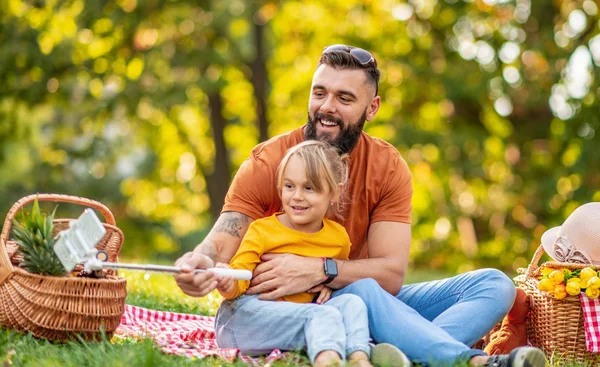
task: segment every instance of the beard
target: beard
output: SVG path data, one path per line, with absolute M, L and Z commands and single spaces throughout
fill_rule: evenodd
M 366 119 L 366 109 L 360 118 L 356 122 L 348 124 L 345 128 L 342 120 L 319 112 L 315 113 L 315 117 L 312 119 L 308 113 L 307 123 L 304 134 L 304 140 L 319 140 L 328 143 L 340 150 L 341 155 L 342 154 L 350 153 L 356 145 L 364 126 Z M 332 138 L 330 133 L 322 133 L 317 136 L 317 129 L 316 125 L 318 120 L 323 120 L 323 119 L 336 122 L 340 128 L 340 132 L 336 138 Z

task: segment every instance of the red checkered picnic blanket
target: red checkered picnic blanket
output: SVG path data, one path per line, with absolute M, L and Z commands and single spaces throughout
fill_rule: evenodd
M 589 352 L 596 353 L 600 353 L 600 299 L 589 299 L 583 292 L 579 294 L 584 317 L 584 325 L 586 341 L 586 347 Z
M 228 361 L 233 361 L 236 357 L 255 366 L 259 366 L 274 361 L 282 356 L 282 351 L 274 350 L 270 355 L 262 359 L 253 358 L 241 355 L 238 349 L 226 348 L 219 348 L 216 343 L 214 325 L 214 317 L 153 310 L 135 306 L 126 305 L 121 323 L 115 332 L 116 337 L 152 338 L 164 353 L 190 357 L 202 358 L 209 356 L 218 356 Z

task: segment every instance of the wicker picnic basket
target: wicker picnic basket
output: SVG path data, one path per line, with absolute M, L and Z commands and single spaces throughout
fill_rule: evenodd
M 103 336 L 110 338 L 120 323 L 125 306 L 126 290 L 126 280 L 117 276 L 115 272 L 107 272 L 105 278 L 98 279 L 72 276 L 57 277 L 32 274 L 16 266 L 23 260 L 17 244 L 9 239 L 13 220 L 18 211 L 37 198 L 39 202 L 43 201 L 73 203 L 98 210 L 104 217 L 106 223 L 103 224 L 107 232 L 96 248 L 106 251 L 110 261 L 116 261 L 124 239 L 122 231 L 116 227 L 114 216 L 107 207 L 98 202 L 80 197 L 52 194 L 40 194 L 25 197 L 16 202 L 7 214 L 0 237 L 0 325 L 5 328 L 30 332 L 35 336 L 53 341 L 66 341 L 76 339 L 78 334 L 83 340 L 100 340 Z M 55 233 L 68 227 L 69 219 L 55 219 Z
M 518 286 L 524 289 L 527 294 L 531 295 L 532 305 L 527 323 L 527 333 L 529 341 L 532 345 L 543 350 L 552 365 L 576 361 L 581 363 L 586 362 L 597 366 L 600 362 L 600 354 L 590 353 L 586 349 L 583 313 L 579 296 L 568 296 L 560 301 L 538 289 L 541 267 L 572 270 L 581 269 L 589 265 L 555 262 L 546 262 L 538 266 L 540 260 L 545 251 L 541 244 L 534 255 L 530 264 L 527 269 L 519 269 L 521 275 L 516 278 Z

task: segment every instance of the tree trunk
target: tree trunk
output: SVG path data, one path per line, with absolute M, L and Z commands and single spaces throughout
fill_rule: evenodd
M 266 100 L 268 84 L 268 80 L 265 55 L 264 54 L 264 32 L 266 25 L 259 13 L 255 13 L 254 30 L 253 34 L 254 38 L 256 52 L 255 57 L 250 66 L 252 71 L 251 82 L 253 86 L 255 101 L 256 99 L 256 110 L 257 126 L 259 133 L 259 141 L 261 142 L 268 139 L 268 122 L 266 114 Z
M 213 132 L 215 151 L 214 167 L 213 172 L 205 174 L 207 189 L 211 204 L 211 213 L 215 222 L 218 217 L 223 205 L 230 181 L 230 166 L 229 155 L 225 144 L 224 131 L 227 122 L 222 113 L 223 105 L 223 100 L 219 90 L 208 93 L 210 113 L 210 121 Z

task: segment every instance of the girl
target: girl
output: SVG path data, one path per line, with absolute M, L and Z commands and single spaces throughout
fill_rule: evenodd
M 326 366 L 339 363 L 346 358 L 355 366 L 370 367 L 369 357 L 370 353 L 368 323 L 366 306 L 360 298 L 354 295 L 346 294 L 330 299 L 332 289 L 322 285 L 311 291 L 321 291 L 313 304 L 314 294 L 306 292 L 284 297 L 277 302 L 259 300 L 256 296 L 243 295 L 251 281 L 235 281 L 231 278 L 221 278 L 217 288 L 225 299 L 217 313 L 215 326 L 219 347 L 238 348 L 245 354 L 265 354 L 275 349 L 290 350 L 307 349 L 308 356 L 315 366 Z M 343 204 L 343 190 L 348 174 L 347 155 L 340 157 L 334 148 L 320 141 L 306 141 L 290 149 L 284 157 L 277 170 L 277 186 L 284 210 L 268 217 L 254 221 L 250 226 L 238 250 L 230 263 L 231 268 L 253 270 L 260 262 L 260 256 L 265 253 L 291 253 L 303 256 L 344 259 L 348 259 L 351 243 L 343 226 L 324 217 L 329 216 L 341 216 Z

